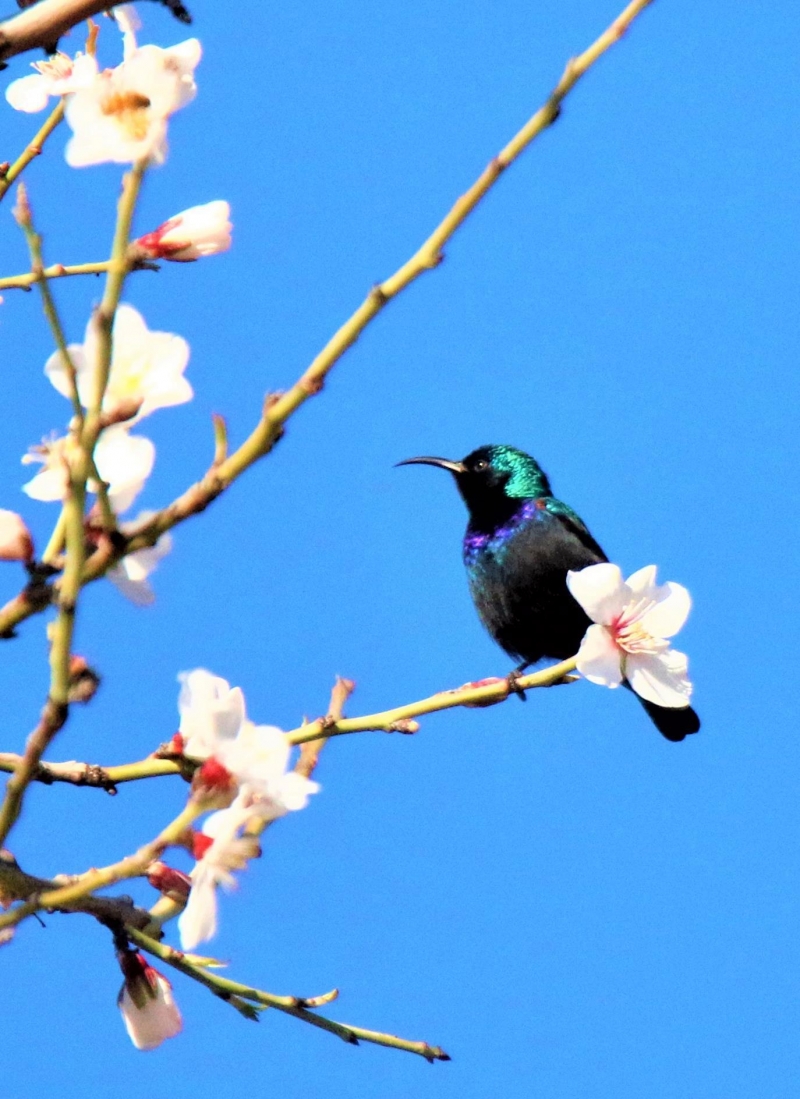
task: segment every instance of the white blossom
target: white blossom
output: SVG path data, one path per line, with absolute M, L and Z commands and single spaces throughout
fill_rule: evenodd
M 159 562 L 172 550 L 172 538 L 168 532 L 161 535 L 153 546 L 137 550 L 127 555 L 107 572 L 107 576 L 122 594 L 138 606 L 151 605 L 155 600 L 155 595 L 148 581 L 149 575 L 157 569 Z M 142 512 L 133 521 L 120 524 L 121 533 L 128 535 L 133 532 L 144 522 L 152 516 L 153 512 Z
M 211 814 L 203 825 L 202 834 L 212 840 L 191 872 L 192 885 L 187 904 L 178 922 L 182 948 L 187 951 L 215 936 L 217 928 L 217 888 L 220 884 L 229 890 L 236 886 L 232 871 L 243 869 L 249 859 L 258 854 L 258 843 L 255 837 L 239 835 L 240 831 L 252 815 L 247 792 L 243 790 L 229 807 Z
M 153 259 L 187 262 L 228 250 L 231 245 L 230 205 L 222 200 L 216 200 L 203 205 L 192 207 L 174 216 L 153 231 L 139 238 L 135 243 L 143 254 Z
M 68 164 L 78 167 L 108 162 L 127 163 L 149 159 L 156 163 L 163 163 L 167 150 L 167 120 L 176 111 L 191 101 L 197 93 L 193 73 L 202 55 L 198 39 L 190 39 L 168 49 L 147 45 L 131 49 L 118 67 L 99 73 L 89 85 L 78 90 L 67 102 L 66 119 L 74 133 L 65 150 Z
M 103 409 L 110 414 L 119 409 L 139 407 L 132 422 L 136 422 L 159 408 L 169 407 L 187 402 L 193 397 L 192 387 L 184 376 L 190 353 L 188 343 L 181 337 L 171 333 L 149 330 L 142 316 L 133 306 L 123 303 L 117 309 L 112 332 L 113 346 L 108 382 L 103 401 Z M 78 393 L 84 407 L 91 402 L 99 349 L 97 327 L 94 317 L 88 322 L 83 345 L 69 344 L 68 352 L 76 372 Z M 70 386 L 66 363 L 60 351 L 55 351 L 45 364 L 45 373 L 57 391 L 66 397 L 70 397 Z
M 74 60 L 66 54 L 59 51 L 46 60 L 31 63 L 35 72 L 12 82 L 6 89 L 5 96 L 8 102 L 14 109 L 28 113 L 37 113 L 46 107 L 51 96 L 64 96 L 92 83 L 98 72 L 97 63 L 93 57 L 78 53 Z
M 126 978 L 118 998 L 118 1004 L 128 1033 L 135 1047 L 140 1050 L 151 1050 L 159 1046 L 164 1040 L 176 1036 L 182 1029 L 181 1014 L 174 1000 L 171 984 L 162 974 L 147 964 L 140 954 L 127 953 L 119 958 Z
M 271 820 L 305 807 L 311 794 L 318 792 L 320 785 L 289 769 L 291 745 L 283 731 L 276 727 L 256 725 L 246 719 L 234 740 L 221 742 L 214 756 L 253 796 L 251 813 L 265 820 Z
M 142 489 L 152 469 L 155 458 L 155 447 L 152 441 L 142 436 L 130 435 L 125 425 L 115 425 L 103 431 L 94 452 L 95 462 L 99 475 L 106 484 L 110 502 L 116 513 L 124 512 Z M 68 436 L 44 440 L 22 457 L 23 464 L 42 463 L 42 470 L 21 487 L 32 498 L 45 502 L 64 501 L 68 491 L 70 455 L 76 443 Z M 96 491 L 97 485 L 90 481 L 89 490 Z
M 231 688 L 227 681 L 203 669 L 180 673 L 178 679 L 181 685 L 178 703 L 180 722 L 179 731 L 183 740 L 183 753 L 194 759 L 204 760 L 215 754 L 222 742 L 234 740 L 245 719 L 245 700 L 240 687 Z
M 648 566 L 637 571 L 624 582 L 619 567 L 607 562 L 568 572 L 567 583 L 571 593 L 595 624 L 588 628 L 578 653 L 577 668 L 590 681 L 609 687 L 617 687 L 625 679 L 642 698 L 662 707 L 683 708 L 689 705 L 692 687 L 688 677 L 688 657 L 671 648 L 668 639 L 678 632 L 686 621 L 691 605 L 690 593 L 683 586 L 670 582 L 660 585 L 656 583 L 656 565 Z
M 306 806 L 310 795 L 320 790 L 318 784 L 289 769 L 291 745 L 284 732 L 274 727 L 256 725 L 246 717 L 245 700 L 240 688 L 231 688 L 227 681 L 203 669 L 179 674 L 181 689 L 179 698 L 180 726 L 184 755 L 204 761 L 197 777 L 202 781 L 206 770 L 214 781 L 234 779 L 240 789 L 230 806 L 208 816 L 201 833 L 212 840 L 199 858 L 191 875 L 192 888 L 187 906 L 179 922 L 183 948 L 189 950 L 215 933 L 217 916 L 216 888 L 221 884 L 229 889 L 234 885 L 233 870 L 240 869 L 258 852 L 254 838 L 240 835 L 240 831 L 249 819 L 271 820 Z

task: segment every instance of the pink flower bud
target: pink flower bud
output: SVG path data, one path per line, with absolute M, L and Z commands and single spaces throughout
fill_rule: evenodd
M 69 702 L 87 703 L 93 698 L 101 682 L 99 674 L 90 666 L 84 657 L 78 654 L 74 654 L 70 656 L 69 669 Z
M 118 958 L 125 980 L 118 997 L 118 1004 L 128 1033 L 135 1047 L 141 1050 L 152 1050 L 165 1040 L 178 1034 L 182 1028 L 182 1018 L 173 997 L 171 984 L 164 976 L 148 964 L 142 955 L 131 951 L 119 953 Z
M 144 258 L 187 262 L 228 250 L 231 245 L 231 234 L 232 226 L 229 220 L 230 208 L 228 202 L 217 200 L 207 204 L 190 208 L 176 215 L 152 232 L 145 235 L 134 242 L 134 249 Z
M 33 560 L 34 552 L 34 546 L 31 534 L 21 516 L 15 512 L 0 509 L 0 561 L 21 561 L 28 564 Z
M 147 879 L 150 885 L 173 901 L 185 902 L 188 897 L 191 886 L 191 881 L 188 875 L 161 862 L 157 861 L 150 865 L 147 875 Z

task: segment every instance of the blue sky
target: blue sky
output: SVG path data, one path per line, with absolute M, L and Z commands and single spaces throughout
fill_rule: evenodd
M 174 1099 L 257 1089 L 284 1096 L 608 1099 L 790 1099 L 798 1081 L 798 689 L 791 669 L 796 615 L 798 333 L 796 315 L 799 12 L 661 0 L 579 86 L 559 121 L 507 175 L 448 249 L 445 263 L 390 305 L 296 418 L 276 451 L 208 511 L 176 532 L 174 552 L 157 573 L 158 605 L 139 611 L 102 583 L 82 600 L 77 644 L 105 676 L 93 705 L 75 713 L 51 755 L 111 764 L 142 757 L 176 728 L 177 672 L 202 665 L 243 686 L 253 719 L 289 727 L 324 711 L 335 672 L 359 682 L 348 712 L 366 713 L 509 668 L 473 614 L 459 557 L 465 510 L 447 477 L 392 466 L 415 453 L 460 457 L 484 442 L 512 443 L 533 453 L 612 558 L 629 571 L 651 562 L 692 591 L 695 607 L 684 634 L 704 730 L 680 746 L 663 741 L 631 699 L 584 683 L 493 708 L 428 716 L 416 738 L 366 734 L 333 742 L 318 769 L 323 790 L 308 809 L 280 823 L 224 908 L 215 953 L 231 960 L 230 975 L 282 994 L 342 989 L 333 1017 L 441 1044 L 454 1058 L 445 1066 L 369 1046 L 357 1050 L 269 1011 L 257 1028 L 189 982 L 176 978 L 186 1033 L 150 1055 L 130 1047 L 114 1005 L 119 979 L 106 931 L 80 916 L 28 921 L 2 956 L 6 1099 L 168 1088 Z M 196 1 L 194 30 L 204 43 L 197 101 L 173 120 L 169 162 L 148 177 L 136 225 L 142 233 L 184 207 L 222 197 L 232 204 L 236 243 L 228 256 L 132 277 L 125 294 L 152 326 L 189 339 L 195 401 L 147 420 L 159 459 L 141 503 L 161 506 L 205 470 L 211 451 L 210 412 L 224 413 L 235 441 L 254 424 L 264 392 L 289 385 L 375 282 L 396 270 L 545 96 L 570 56 L 585 47 L 619 11 L 615 3 L 375 5 L 314 1 L 233 8 Z M 135 849 L 179 809 L 186 791 L 174 778 L 103 793 L 37 786 L 9 846 L 33 873 L 77 872 Z M 0 448 L 0 506 L 22 510 L 43 546 L 55 513 L 20 494 L 22 452 L 65 419 L 65 405 L 41 374 L 51 348 L 36 296 L 7 292 L 0 313 L 6 413 Z M 106 258 L 120 173 L 114 166 L 69 171 L 60 132 L 26 177 L 50 262 Z M 43 620 L 3 647 L 4 751 L 21 747 L 47 691 Z M 74 279 L 54 286 L 71 340 L 80 340 L 101 283 Z M 24 271 L 27 257 L 6 201 L 0 214 L 0 272 Z M 164 11 L 142 3 L 143 40 L 168 45 L 186 36 Z M 5 109 L 0 159 L 13 159 L 36 123 Z M 16 593 L 20 577 L 4 565 L 0 597 Z M 102 29 L 105 61 L 117 61 L 113 27 Z

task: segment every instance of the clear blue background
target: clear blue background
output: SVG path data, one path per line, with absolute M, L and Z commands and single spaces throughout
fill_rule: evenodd
M 28 921 L 2 955 L 3 1097 L 118 1094 L 336 1096 L 580 1099 L 791 1099 L 800 1077 L 797 679 L 797 215 L 799 14 L 795 6 L 661 0 L 579 85 L 558 123 L 506 176 L 447 251 L 447 261 L 388 308 L 294 421 L 276 452 L 176 535 L 175 551 L 157 573 L 158 606 L 138 611 L 107 584 L 93 586 L 82 601 L 77 646 L 105 675 L 97 700 L 74 713 L 51 756 L 114 763 L 142 757 L 176 729 L 176 672 L 203 665 L 243 686 L 253 719 L 289 727 L 324 711 L 336 671 L 359 681 L 349 713 L 366 713 L 509 668 L 473 614 L 459 560 L 464 508 L 447 476 L 392 464 L 420 452 L 460 457 L 484 442 L 511 442 L 534 453 L 613 559 L 629 571 L 651 562 L 692 590 L 696 606 L 680 645 L 690 652 L 703 733 L 678 746 L 662 741 L 632 699 L 582 683 L 490 709 L 429 716 L 416 738 L 370 734 L 333 742 L 318 769 L 324 789 L 308 810 L 280 823 L 224 908 L 214 952 L 231 960 L 231 975 L 280 993 L 315 994 L 339 985 L 333 1017 L 442 1044 L 454 1058 L 448 1066 L 369 1046 L 357 1050 L 271 1011 L 256 1029 L 191 982 L 175 978 L 186 1033 L 150 1055 L 131 1048 L 114 1005 L 119 982 L 107 932 L 81 916 Z M 192 343 L 193 404 L 156 414 L 142 427 L 158 444 L 158 464 L 141 503 L 161 506 L 204 471 L 212 453 L 210 412 L 223 412 L 236 442 L 252 427 L 264 392 L 289 385 L 375 282 L 395 271 L 546 95 L 570 55 L 586 47 L 618 12 L 618 2 L 369 4 L 340 0 L 225 5 L 194 0 L 195 30 L 204 43 L 197 102 L 173 120 L 169 163 L 148 178 L 136 226 L 141 233 L 191 204 L 227 197 L 237 226 L 230 255 L 132 278 L 125 294 L 154 328 L 179 332 Z M 115 800 L 93 790 L 35 787 L 10 845 L 24 867 L 38 873 L 75 872 L 116 859 L 153 835 L 186 796 L 176 778 L 123 788 Z M 36 295 L 7 292 L 0 316 L 4 392 L 0 505 L 23 510 L 43 547 L 56 510 L 22 496 L 19 455 L 67 416 L 67 405 L 41 376 L 51 346 Z M 107 254 L 120 172 L 112 166 L 69 172 L 60 131 L 26 177 L 50 262 L 101 259 Z M 20 749 L 47 692 L 42 618 L 2 646 L 3 749 Z M 101 282 L 75 279 L 55 286 L 71 339 L 79 341 Z M 28 264 L 7 200 L 1 213 L 0 270 L 12 274 Z M 164 11 L 142 3 L 143 40 L 168 46 L 186 36 Z M 37 122 L 3 109 L 0 159 L 13 159 Z M 100 51 L 109 65 L 119 58 L 115 30 L 104 24 Z M 17 592 L 21 576 L 8 564 L 0 577 L 3 599 Z

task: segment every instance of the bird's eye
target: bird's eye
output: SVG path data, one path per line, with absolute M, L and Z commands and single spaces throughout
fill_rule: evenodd
M 487 460 L 481 459 L 476 461 L 474 465 L 474 471 L 479 472 L 483 472 L 488 468 L 489 464 Z

